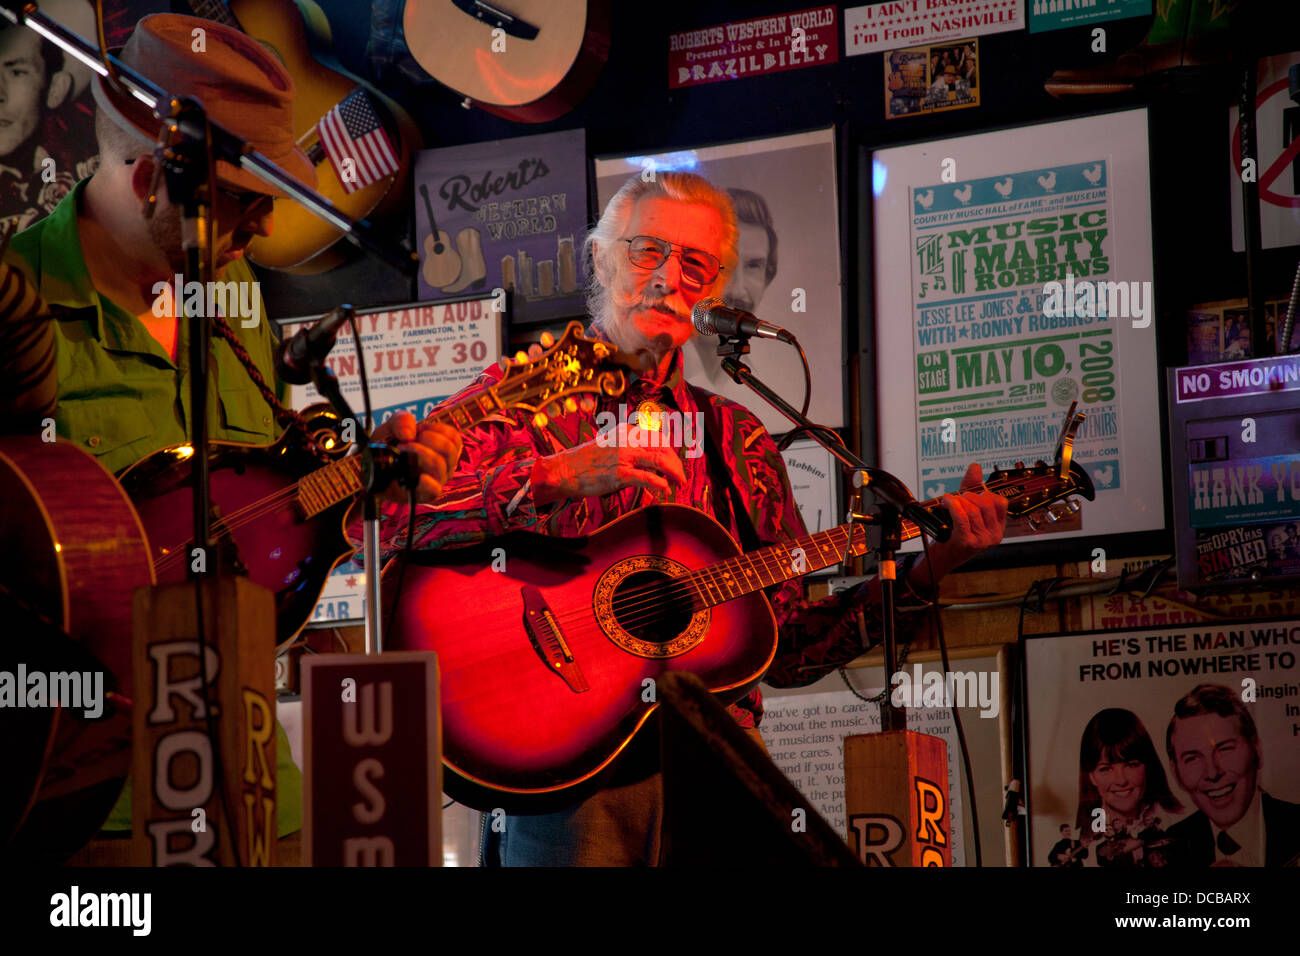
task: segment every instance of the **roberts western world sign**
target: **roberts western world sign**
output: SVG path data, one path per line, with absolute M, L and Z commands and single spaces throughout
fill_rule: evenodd
M 791 13 L 721 24 L 672 34 L 669 39 L 669 87 L 673 89 L 838 62 L 837 16 L 835 6 L 825 6 Z
M 894 0 L 845 9 L 844 21 L 846 56 L 885 51 L 1020 29 L 1024 27 L 1023 0 Z

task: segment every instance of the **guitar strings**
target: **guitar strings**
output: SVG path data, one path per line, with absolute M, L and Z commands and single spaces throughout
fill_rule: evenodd
M 686 592 L 688 600 L 691 588 L 695 589 L 702 600 L 701 610 L 741 596 L 730 594 L 731 586 L 717 576 L 724 571 L 742 571 L 740 560 L 758 558 L 763 561 L 764 570 L 771 571 L 767 560 L 778 549 L 800 547 L 806 543 L 821 551 L 815 541 L 816 533 L 781 545 L 774 545 L 746 555 L 736 555 L 717 564 L 690 571 L 675 578 L 642 586 L 624 593 L 610 607 L 620 619 L 620 623 L 641 623 L 660 614 L 654 613 L 625 619 L 620 615 L 641 610 L 663 601 L 674 591 L 678 592 L 673 599 L 680 600 L 681 592 Z M 1055 479 L 1044 476 L 1035 476 L 1023 481 L 1026 492 L 1055 484 Z M 981 490 L 994 493 L 1004 485 L 1021 483 L 1011 477 L 1004 477 L 992 483 L 980 483 Z M 555 615 L 557 623 L 575 620 L 589 615 L 590 611 L 583 608 Z M 708 591 L 729 592 L 721 601 L 714 601 Z M 918 533 L 910 521 L 911 528 L 905 529 L 905 540 L 915 537 Z M 785 576 L 785 568 L 777 561 L 778 573 L 784 576 L 774 584 L 798 575 Z M 817 533 L 827 535 L 847 532 L 843 527 Z M 920 504 L 932 506 L 943 499 L 932 498 Z M 768 585 L 761 585 L 743 593 L 751 593 Z
M 730 594 L 720 602 L 711 602 L 711 595 L 705 593 L 706 588 L 720 592 L 724 590 L 724 584 L 718 580 L 717 574 L 728 570 L 734 561 L 737 572 L 741 570 L 740 558 L 758 556 L 767 571 L 767 559 L 775 547 L 800 547 L 803 542 L 814 544 L 814 534 L 785 545 L 771 546 L 748 555 L 738 555 L 711 566 L 694 570 L 675 578 L 639 587 L 622 595 L 610 606 L 624 626 L 641 624 L 667 613 L 692 613 L 739 596 Z M 221 520 L 224 530 L 214 537 L 219 542 L 232 536 L 233 531 L 292 502 L 297 497 L 301 484 L 299 479 L 274 493 L 236 510 Z M 161 569 L 187 556 L 189 540 L 158 561 L 157 566 Z M 583 616 L 588 612 L 583 609 L 556 615 L 557 623 Z M 1036 476 L 1025 480 L 1025 485 L 1055 484 L 1055 479 L 1044 476 Z M 702 607 L 697 608 L 690 592 L 693 587 L 702 600 Z M 980 487 L 984 492 L 996 491 L 990 483 L 982 483 Z M 1015 480 L 1009 476 L 994 484 L 1014 484 Z M 927 507 L 939 502 L 941 498 L 933 498 L 921 503 Z M 634 611 L 640 612 L 637 616 L 626 617 Z M 672 605 L 666 604 L 671 595 Z M 830 529 L 831 534 L 841 529 Z

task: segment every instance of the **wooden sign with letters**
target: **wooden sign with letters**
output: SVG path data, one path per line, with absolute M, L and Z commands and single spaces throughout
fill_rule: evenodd
M 907 730 L 847 736 L 844 740 L 844 762 L 849 843 L 865 866 L 951 866 L 951 835 L 946 745 L 942 738 Z
M 242 576 L 202 581 L 208 694 L 203 696 L 198 642 L 195 585 L 189 582 L 137 589 L 134 596 L 135 750 L 133 760 L 133 853 L 136 864 L 154 866 L 235 866 L 234 846 L 242 866 L 274 866 L 278 864 L 274 662 L 276 623 L 273 593 Z M 208 732 L 206 698 L 210 699 L 219 749 L 215 751 Z M 231 821 L 227 823 L 218 787 L 224 786 Z M 234 839 L 224 830 L 231 825 Z
M 304 864 L 320 866 L 439 866 L 442 861 L 441 811 L 442 780 L 437 658 L 433 652 L 392 652 L 375 655 L 323 654 L 302 659 L 304 774 Z

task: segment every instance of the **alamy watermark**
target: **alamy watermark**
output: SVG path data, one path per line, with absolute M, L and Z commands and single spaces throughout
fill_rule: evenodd
M 0 670 L 0 708 L 39 708 L 60 707 L 70 710 L 81 709 L 86 719 L 98 719 L 104 711 L 104 671 L 62 672 L 29 671 L 25 663 L 18 663 L 16 671 Z
M 202 284 L 195 279 L 185 283 L 184 276 L 177 273 L 172 284 L 160 280 L 151 288 L 155 298 L 152 308 L 153 314 L 159 318 L 176 315 L 176 304 L 181 302 L 187 315 L 223 316 L 228 319 L 238 319 L 243 328 L 255 328 L 261 320 L 260 284 L 256 281 L 210 281 Z
M 1130 318 L 1134 327 L 1141 329 L 1151 326 L 1153 310 L 1153 291 L 1151 281 L 1096 281 L 1085 279 L 1076 281 L 1073 273 L 1067 272 L 1064 283 L 1057 281 L 1048 282 L 1043 287 L 1043 315 L 1049 318 Z
M 923 672 L 920 664 L 914 664 L 911 675 L 905 671 L 896 671 L 891 678 L 891 701 L 895 706 L 915 709 L 933 707 L 979 707 L 981 718 L 997 717 L 999 712 L 999 673 L 995 671 Z
M 620 404 L 617 411 L 601 411 L 595 416 L 598 433 L 595 441 L 603 448 L 618 444 L 620 434 L 625 435 L 625 442 L 629 447 L 670 448 L 684 448 L 686 458 L 695 459 L 703 454 L 703 439 L 704 421 L 702 412 L 684 413 L 679 411 L 661 410 L 649 411 L 643 408 Z

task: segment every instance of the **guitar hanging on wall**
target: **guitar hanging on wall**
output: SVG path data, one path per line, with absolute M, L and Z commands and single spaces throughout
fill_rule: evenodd
M 532 123 L 550 121 L 570 111 L 591 90 L 609 54 L 609 0 L 407 0 L 403 16 L 404 37 L 414 59 L 434 78 L 465 97 L 463 106 L 476 106 L 507 119 Z
M 359 77 L 342 68 L 329 51 L 332 45 L 329 23 L 318 6 L 310 0 L 186 0 L 196 15 L 244 32 L 266 46 L 283 64 L 295 83 L 293 131 L 317 169 L 317 191 L 331 201 L 338 210 L 353 220 L 405 212 L 403 197 L 413 153 L 423 145 L 415 122 L 396 102 Z M 325 155 L 317 127 L 318 122 L 359 87 L 363 88 L 390 137 L 398 166 L 395 173 L 348 193 Z M 275 229 L 271 236 L 257 236 L 249 246 L 249 258 L 257 265 L 305 274 L 318 274 L 344 262 L 344 254 L 333 247 L 343 234 L 289 198 L 276 198 L 274 205 Z

